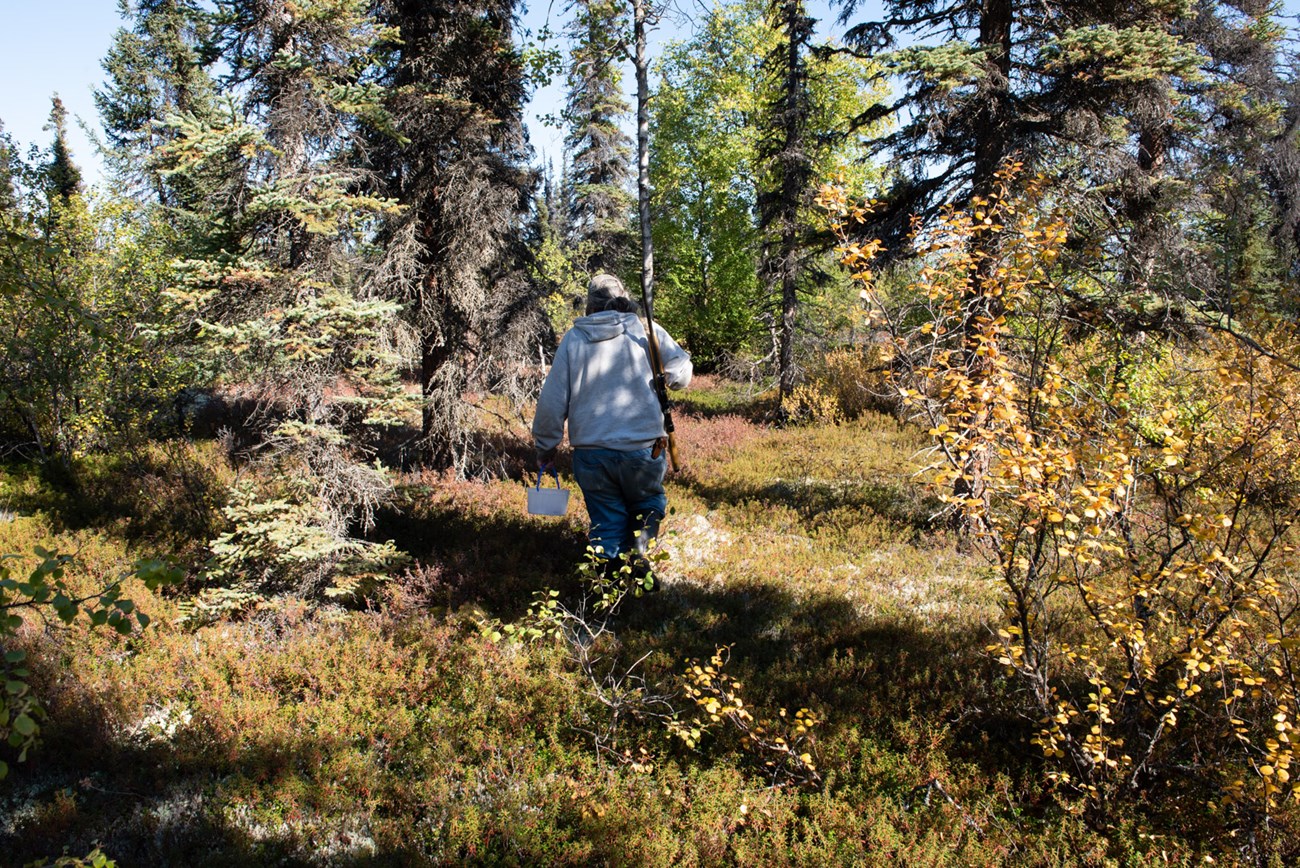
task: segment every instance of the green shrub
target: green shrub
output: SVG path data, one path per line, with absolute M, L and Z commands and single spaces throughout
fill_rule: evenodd
M 47 609 L 65 624 L 72 624 L 81 614 L 92 627 L 107 626 L 124 635 L 132 634 L 134 624 L 141 630 L 149 625 L 149 617 L 124 595 L 121 578 L 90 593 L 80 593 L 69 586 L 64 574 L 75 565 L 74 558 L 37 547 L 35 553 L 39 562 L 25 578 L 14 578 L 6 561 L 17 559 L 15 555 L 0 555 L 0 644 L 0 674 L 3 678 L 3 689 L 0 693 L 0 735 L 16 750 L 19 763 L 26 760 L 29 750 L 37 744 L 45 712 L 27 682 L 30 672 L 26 665 L 26 651 L 9 647 L 8 639 L 15 635 L 24 622 L 24 613 L 45 617 Z M 131 572 L 151 590 L 180 581 L 182 573 L 160 561 L 138 561 Z M 8 764 L 0 759 L 0 780 L 8 774 Z

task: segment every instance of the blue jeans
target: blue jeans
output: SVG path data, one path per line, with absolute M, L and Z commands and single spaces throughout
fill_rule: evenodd
M 573 450 L 573 474 L 582 491 L 591 522 L 588 541 L 593 549 L 603 550 L 603 557 L 612 558 L 635 549 L 644 552 L 646 546 L 656 535 L 667 506 L 663 485 L 667 456 L 651 457 L 651 448 L 625 452 L 601 448 L 584 448 Z

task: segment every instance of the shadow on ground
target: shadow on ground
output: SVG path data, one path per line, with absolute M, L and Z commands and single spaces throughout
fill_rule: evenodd
M 939 499 L 920 493 L 916 486 L 869 480 L 825 480 L 813 478 L 778 478 L 759 484 L 702 479 L 687 472 L 678 479 L 695 495 L 713 507 L 722 504 L 737 506 L 752 502 L 790 506 L 808 522 L 831 510 L 850 510 L 865 511 L 909 528 L 917 535 L 934 530 L 936 523 L 934 517 L 943 506 Z
M 346 817 L 331 814 L 313 831 L 241 815 L 241 793 L 298 792 L 298 809 L 310 812 L 313 788 L 348 786 L 346 781 L 320 781 L 319 770 L 334 752 L 357 749 L 317 733 L 270 737 L 254 728 L 237 744 L 135 747 L 93 728 L 94 708 L 80 718 L 81 732 L 56 719 L 50 724 L 50 746 L 0 788 L 0 813 L 21 811 L 24 800 L 58 805 L 61 790 L 77 805 L 71 812 L 45 807 L 0 836 L 0 848 L 18 863 L 52 855 L 47 842 L 57 839 L 88 851 L 96 842 L 123 864 L 282 865 L 545 864 L 552 856 L 518 831 L 542 814 L 577 837 L 597 835 L 585 814 L 508 797 L 527 781 L 508 779 L 515 763 L 547 763 L 545 775 L 577 780 L 589 777 L 594 750 L 585 731 L 607 708 L 589 701 L 579 720 L 554 721 L 543 697 L 530 698 L 526 683 L 505 698 L 487 693 L 478 702 L 536 703 L 532 713 L 494 715 L 492 707 L 462 710 L 479 723 L 426 734 L 429 741 L 386 743 L 382 732 L 372 733 L 366 761 L 383 767 L 383 788 L 358 795 Z M 720 647 L 728 648 L 727 672 L 745 685 L 743 696 L 757 718 L 777 721 L 780 708 L 812 707 L 825 721 L 819 736 L 819 764 L 833 782 L 826 798 L 858 799 L 867 791 L 902 805 L 916 787 L 947 766 L 960 763 L 986 777 L 1030 769 L 1019 724 L 992 712 L 997 677 L 980 651 L 984 638 L 975 627 L 927 624 L 919 619 L 873 619 L 837 595 L 795 596 L 775 584 L 752 582 L 713 587 L 669 581 L 661 592 L 626 601 L 612 623 L 617 639 L 601 652 L 615 674 L 643 658 L 640 674 L 660 692 L 675 693 L 688 659 L 706 660 Z M 456 504 L 427 502 L 406 513 L 384 515 L 380 529 L 421 560 L 405 581 L 437 571 L 428 612 L 407 615 L 391 629 L 394 642 L 421 642 L 420 624 L 445 625 L 445 612 L 473 605 L 508 620 L 520 615 L 535 591 L 556 587 L 572 606 L 583 592 L 574 575 L 583 537 L 572 526 L 466 511 Z M 629 720 L 623 724 L 630 742 L 650 744 L 684 767 L 718 765 L 743 770 L 759 787 L 766 785 L 762 765 L 725 734 L 696 753 L 667 737 L 661 723 Z M 593 840 L 597 862 L 617 861 L 629 841 L 605 832 Z M 394 835 L 393 829 L 431 826 L 423 844 Z M 516 757 L 492 775 L 473 774 L 476 763 Z M 412 779 L 440 797 L 433 805 L 410 795 Z M 562 665 L 546 678 L 584 678 Z M 676 811 L 675 802 L 665 795 L 654 811 Z M 508 718 L 516 722 L 482 729 L 485 721 Z M 277 702 L 306 701 L 285 694 Z M 417 709 L 419 696 L 402 699 Z

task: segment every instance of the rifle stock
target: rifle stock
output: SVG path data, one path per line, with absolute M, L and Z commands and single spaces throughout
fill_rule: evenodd
M 668 399 L 666 379 L 649 300 L 643 290 L 643 300 L 646 318 L 649 353 L 655 389 L 663 413 L 665 434 L 667 441 L 670 468 L 675 472 L 682 468 L 678 455 L 674 433 L 675 428 Z

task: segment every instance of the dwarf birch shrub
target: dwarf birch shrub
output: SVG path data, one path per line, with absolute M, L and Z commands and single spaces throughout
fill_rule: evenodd
M 739 735 L 744 748 L 762 763 L 763 772 L 776 784 L 821 785 L 822 779 L 811 752 L 813 745 L 812 731 L 819 721 L 815 714 L 807 708 L 799 708 L 789 720 L 786 708 L 779 709 L 777 721 L 759 720 L 743 698 L 743 684 L 725 673 L 725 667 L 730 655 L 730 648 L 718 648 L 708 662 L 688 660 L 682 682 L 682 693 L 693 705 L 690 716 L 678 712 L 668 723 L 668 732 L 694 750 L 706 735 L 725 729 Z
M 821 425 L 834 425 L 844 420 L 843 410 L 836 395 L 830 392 L 820 382 L 812 381 L 797 385 L 786 397 L 783 406 L 789 418 L 802 423 Z
M 808 365 L 806 382 L 796 387 L 787 398 L 786 410 L 793 419 L 820 425 L 833 425 L 848 419 L 856 419 L 869 410 L 890 410 L 897 404 L 897 391 L 889 387 L 889 367 L 893 354 L 887 346 L 876 344 L 863 347 L 841 347 L 822 354 Z
M 1004 591 L 1004 618 L 989 649 L 1019 686 L 1017 701 L 1032 723 L 1050 782 L 1095 820 L 1105 821 L 1114 803 L 1154 787 L 1192 796 L 1238 825 L 1254 825 L 1299 798 L 1293 740 L 1297 686 L 1291 657 L 1300 645 L 1294 523 L 1300 512 L 1300 373 L 1288 362 L 1300 349 L 1294 330 L 1254 319 L 1205 332 L 1195 348 L 1160 339 L 1136 341 L 1111 333 L 1067 340 L 1064 309 L 1070 287 L 1058 261 L 1067 237 L 1066 217 L 1045 207 L 1037 181 L 1013 191 L 1014 171 L 1006 171 L 994 194 L 946 215 L 932 234 L 916 240 L 924 265 L 913 289 L 921 310 L 884 309 L 901 393 L 932 436 L 928 477 L 990 564 Z M 871 294 L 874 243 L 853 243 L 848 233 L 865 212 L 828 187 L 821 196 L 842 238 L 842 261 Z

